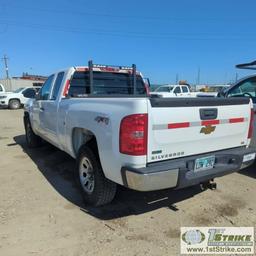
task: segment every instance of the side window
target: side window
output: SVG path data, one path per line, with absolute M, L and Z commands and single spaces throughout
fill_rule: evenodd
M 182 89 L 183 93 L 188 93 L 188 88 L 186 86 L 182 86 Z
M 174 89 L 174 93 L 177 93 L 175 94 L 181 93 L 181 90 L 179 86 L 178 86 Z
M 256 103 L 256 77 L 254 77 L 242 82 L 233 88 L 228 92 L 228 96 L 231 97 L 245 96 L 249 97 L 251 96 L 254 103 Z
M 45 82 L 41 89 L 39 93 L 40 97 L 40 100 L 48 100 L 50 95 L 51 90 L 51 86 L 54 78 L 54 75 L 51 75 Z
M 229 97 L 236 96 L 242 96 L 242 93 L 240 87 L 233 87 L 235 88 L 231 89 L 229 93 L 228 92 Z
M 64 75 L 64 72 L 62 72 L 58 73 L 58 74 L 54 84 L 53 91 L 51 98 L 52 100 L 56 100 L 60 89 L 60 85 L 61 86 Z
M 22 93 L 25 98 L 35 98 L 36 91 L 34 90 L 36 89 L 30 88 L 25 90 L 22 92 Z

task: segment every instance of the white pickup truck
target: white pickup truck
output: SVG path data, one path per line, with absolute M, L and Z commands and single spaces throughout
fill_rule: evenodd
M 189 86 L 185 85 L 163 85 L 159 87 L 154 91 L 150 93 L 152 96 L 167 97 L 196 97 L 197 93 L 195 93 L 191 92 Z
M 248 147 L 252 136 L 252 104 L 249 98 L 153 98 L 148 95 L 147 86 L 144 82 L 141 73 L 137 72 L 135 65 L 131 68 L 123 67 L 95 65 L 90 61 L 88 67 L 72 67 L 58 72 L 50 76 L 44 84 L 36 98 L 27 105 L 24 114 L 24 122 L 28 147 L 35 147 L 41 144 L 42 138 L 70 155 L 77 160 L 77 166 L 75 174 L 82 193 L 86 202 L 95 206 L 107 204 L 115 197 L 116 183 L 138 191 L 150 191 L 171 188 L 181 188 L 203 183 L 232 172 L 237 171 L 251 164 L 255 157 L 255 152 Z

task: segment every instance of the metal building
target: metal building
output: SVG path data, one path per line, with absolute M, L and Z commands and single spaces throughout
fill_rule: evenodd
M 13 91 L 21 87 L 39 86 L 43 86 L 42 85 L 47 78 L 48 77 L 36 75 L 30 75 L 27 73 L 22 73 L 24 74 L 20 77 L 15 77 L 7 79 L 0 79 L 0 84 L 2 84 L 5 88 L 6 91 Z

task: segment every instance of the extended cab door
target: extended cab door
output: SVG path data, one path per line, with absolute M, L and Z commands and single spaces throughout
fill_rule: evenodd
M 31 117 L 33 121 L 32 122 L 33 129 L 34 129 L 36 133 L 37 133 L 44 138 L 48 136 L 46 130 L 47 124 L 44 122 L 47 121 L 45 117 L 45 108 L 47 104 L 47 102 L 49 102 L 51 91 L 55 76 L 51 75 L 45 82 L 40 90 L 38 95 L 33 105 L 32 115 Z
M 190 93 L 190 91 L 188 87 L 189 86 L 183 85 L 182 84 L 182 88 L 183 96 L 188 96 L 192 95 Z
M 182 89 L 181 91 L 181 86 L 176 86 L 173 91 L 175 95 L 179 97 L 182 96 L 183 96 Z
M 58 146 L 58 114 L 57 116 L 58 109 L 59 103 L 58 105 L 60 94 L 59 96 L 61 86 L 63 81 L 63 78 L 65 73 L 63 72 L 59 72 L 53 82 L 52 89 L 48 100 L 43 102 L 42 103 L 43 109 L 43 113 L 41 116 L 41 122 L 43 122 L 45 135 L 47 138 L 49 140 L 54 144 Z

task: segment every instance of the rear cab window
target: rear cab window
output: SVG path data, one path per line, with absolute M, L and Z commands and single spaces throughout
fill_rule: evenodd
M 56 100 L 58 96 L 60 89 L 63 79 L 65 73 L 63 72 L 59 72 L 55 81 L 52 92 L 51 99 L 52 100 Z
M 188 89 L 187 86 L 182 86 L 182 89 L 183 93 L 188 93 Z
M 174 93 L 181 93 L 181 90 L 179 86 L 178 86 L 174 89 Z
M 101 96 L 122 95 L 133 95 L 133 76 L 127 73 L 123 73 L 95 71 L 93 73 L 93 90 L 94 91 L 90 92 L 89 71 L 75 71 L 72 78 L 70 82 L 70 86 L 68 94 L 69 97 L 85 97 L 89 95 Z M 147 95 L 146 88 L 143 80 L 141 76 L 137 74 L 136 79 L 136 86 L 137 90 L 136 95 Z

